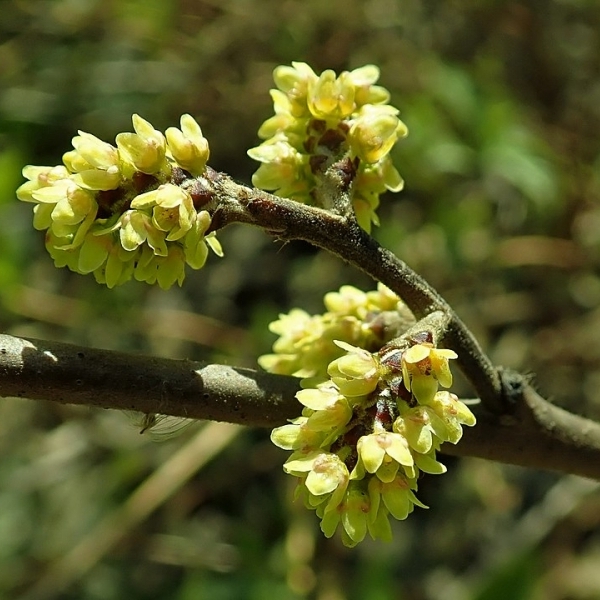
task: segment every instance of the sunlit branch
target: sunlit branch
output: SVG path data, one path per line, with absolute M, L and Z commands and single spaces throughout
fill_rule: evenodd
M 292 417 L 298 409 L 294 396 L 299 387 L 297 378 L 274 376 L 248 369 L 139 355 L 77 346 L 56 342 L 26 339 L 0 334 L 0 396 L 47 400 L 64 404 L 76 404 L 96 407 L 164 414 L 190 418 L 229 422 L 252 426 L 273 427 Z
M 294 394 L 299 390 L 299 379 L 221 365 L 209 365 L 187 360 L 177 360 L 137 355 L 65 344 L 0 335 L 0 396 L 38 399 L 67 404 L 76 404 L 112 409 L 121 409 L 231 422 L 249 426 L 274 427 L 297 415 L 299 406 Z M 478 457 L 506 463 L 570 473 L 600 480 L 600 425 L 551 405 L 526 384 L 521 397 L 511 414 L 493 415 L 482 406 L 473 408 L 478 420 L 478 426 L 466 429 L 459 445 L 444 444 L 443 451 L 449 454 Z
M 233 222 L 249 223 L 263 228 L 282 240 L 303 240 L 334 254 L 387 286 L 399 296 L 419 320 L 435 311 L 441 311 L 449 317 L 446 333 L 440 343 L 456 351 L 459 356 L 458 363 L 488 410 L 499 414 L 503 412 L 505 403 L 505 387 L 498 371 L 493 365 L 471 332 L 441 295 L 419 275 L 362 229 L 354 219 L 335 215 L 327 211 L 288 200 L 236 183 L 227 176 L 213 171 L 210 178 L 220 201 L 218 210 L 213 221 L 218 228 Z

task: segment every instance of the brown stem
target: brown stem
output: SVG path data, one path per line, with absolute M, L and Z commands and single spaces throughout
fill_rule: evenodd
M 300 406 L 294 395 L 300 388 L 298 378 L 263 373 L 220 365 L 208 365 L 191 361 L 142 356 L 113 351 L 93 349 L 63 343 L 26 339 L 0 334 L 0 395 L 40 399 L 66 404 L 79 404 L 103 408 L 122 409 L 231 422 L 250 426 L 271 427 L 281 425 L 299 414 Z M 444 444 L 443 453 L 484 458 L 506 463 L 570 473 L 600 480 L 600 425 L 551 405 L 526 384 L 521 398 L 512 414 L 498 416 L 476 407 L 478 422 L 474 428 L 466 428 L 461 442 L 455 446 Z
M 443 343 L 459 354 L 458 364 L 474 387 L 482 401 L 491 412 L 501 414 L 505 408 L 505 391 L 501 377 L 471 332 L 441 295 L 420 276 L 392 253 L 383 247 L 357 224 L 354 218 L 337 216 L 328 211 L 305 205 L 238 184 L 225 175 L 214 173 L 213 179 L 218 197 L 222 199 L 219 218 L 221 227 L 233 222 L 248 223 L 262 227 L 283 240 L 305 240 L 334 254 L 384 284 L 400 296 L 418 320 L 435 311 L 441 311 L 450 317 Z
M 298 379 L 271 375 L 251 370 L 184 360 L 177 360 L 128 354 L 120 352 L 75 346 L 62 343 L 21 338 L 0 334 L 0 396 L 20 397 L 89 406 L 154 413 L 256 426 L 273 427 L 298 414 L 298 405 L 294 397 L 299 388 Z
M 530 386 L 526 384 L 522 396 L 522 401 L 517 404 L 513 414 L 500 416 L 483 411 L 477 411 L 477 422 L 476 427 L 465 429 L 463 437 L 457 447 L 446 444 L 441 448 L 444 453 L 462 456 L 470 456 L 517 465 L 563 472 L 600 480 L 600 424 L 571 413 L 553 405 L 543 398 Z

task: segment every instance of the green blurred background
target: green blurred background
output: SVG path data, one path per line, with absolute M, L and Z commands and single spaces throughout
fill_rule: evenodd
M 373 282 L 336 260 L 301 243 L 278 245 L 260 231 L 233 226 L 220 235 L 227 256 L 188 276 L 183 287 L 166 292 L 133 282 L 110 292 L 88 278 L 55 269 L 44 251 L 42 236 L 31 227 L 31 207 L 14 199 L 23 164 L 57 164 L 78 128 L 112 142 L 117 132 L 131 130 L 130 115 L 136 111 L 160 129 L 177 124 L 181 113 L 194 114 L 211 144 L 211 166 L 248 182 L 255 167 L 244 151 L 257 143 L 256 130 L 271 111 L 272 68 L 296 60 L 339 71 L 374 62 L 411 132 L 395 149 L 395 161 L 407 184 L 402 194 L 383 197 L 376 237 L 434 284 L 465 318 L 496 362 L 532 374 L 539 390 L 558 404 L 600 420 L 600 6 L 596 0 L 443 0 L 206 0 L 0 0 L 0 329 L 8 333 L 129 351 L 250 366 L 274 342 L 266 323 L 293 306 L 321 312 L 323 294 L 347 282 L 371 290 Z M 431 507 L 396 525 L 393 544 L 365 542 L 352 551 L 320 536 L 316 517 L 291 501 L 292 484 L 280 469 L 286 454 L 270 444 L 267 431 L 204 429 L 158 444 L 140 435 L 123 414 L 5 398 L 0 401 L 0 598 L 81 600 L 162 599 L 477 600 L 592 600 L 600 598 L 600 493 L 592 482 L 468 459 L 447 459 L 449 474 L 422 480 L 419 497 Z M 209 446 L 226 439 L 216 457 L 191 450 L 200 438 Z M 186 482 L 176 476 L 183 460 L 194 475 Z M 459 378 L 456 393 L 471 393 Z M 164 500 L 148 486 L 157 480 Z

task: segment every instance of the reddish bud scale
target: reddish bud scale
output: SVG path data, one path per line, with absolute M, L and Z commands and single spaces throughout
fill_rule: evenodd
M 321 135 L 326 131 L 326 121 L 319 119 L 311 119 L 307 127 L 307 132 L 310 134 L 315 133 Z
M 171 177 L 171 182 L 175 185 L 179 186 L 185 181 L 192 178 L 191 174 L 187 171 L 182 168 L 177 166 L 172 168 Z
M 391 431 L 394 420 L 397 416 L 395 407 L 388 394 L 381 393 L 379 396 L 375 406 L 374 422 L 382 426 L 387 431 Z
M 325 163 L 326 165 L 328 158 L 324 155 L 311 155 L 309 159 L 309 163 L 311 171 L 314 174 L 322 172 L 325 168 Z
M 348 157 L 338 163 L 338 169 L 343 188 L 347 190 L 352 182 L 356 176 L 359 161 L 358 157 L 353 160 Z
M 137 171 L 133 175 L 131 180 L 133 189 L 137 195 L 156 188 L 159 182 L 155 176 Z
M 312 136 L 306 138 L 303 143 L 303 147 L 307 154 L 312 154 L 314 149 L 316 145 L 316 138 Z
M 111 217 L 115 211 L 113 210 L 119 200 L 123 199 L 123 188 L 119 188 L 112 190 L 100 191 L 96 192 L 95 198 L 98 205 L 97 219 L 105 219 Z
M 410 337 L 410 341 L 415 345 L 420 344 L 427 344 L 433 346 L 433 333 L 430 331 L 422 331 L 415 334 Z
M 194 179 L 189 187 L 186 188 L 192 199 L 194 207 L 197 209 L 201 208 L 214 199 L 214 192 L 206 187 L 200 180 Z
M 318 141 L 318 147 L 325 148 L 333 153 L 337 153 L 342 145 L 346 140 L 345 136 L 338 130 L 328 129 L 320 138 Z
M 402 376 L 398 376 L 393 378 L 389 383 L 389 389 L 391 394 L 394 399 L 399 399 L 407 403 L 411 407 L 417 406 L 417 401 L 409 390 L 407 390 L 403 380 Z
M 359 422 L 342 436 L 339 438 L 341 446 L 349 446 L 354 448 L 361 437 L 370 433 L 370 430 L 368 430 L 364 423 Z
M 392 373 L 400 373 L 402 369 L 402 358 L 404 353 L 403 349 L 384 346 L 379 352 L 380 360 L 380 364 L 388 369 Z

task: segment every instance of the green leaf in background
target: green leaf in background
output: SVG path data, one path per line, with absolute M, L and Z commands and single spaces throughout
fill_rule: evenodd
M 503 566 L 489 574 L 480 591 L 473 596 L 472 600 L 530 600 L 540 571 L 536 554 L 528 553 L 524 555 L 515 555 Z

